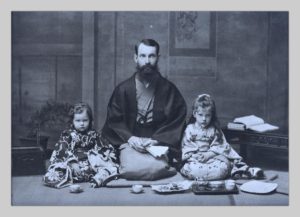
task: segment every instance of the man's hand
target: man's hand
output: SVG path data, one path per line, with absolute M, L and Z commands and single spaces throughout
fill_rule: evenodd
M 128 144 L 136 150 L 143 153 L 144 151 L 144 153 L 147 152 L 145 148 L 147 146 L 143 146 L 143 138 L 134 136 L 133 136 L 129 138 L 128 143 Z
M 156 140 L 154 140 L 150 138 L 143 138 L 143 144 L 141 144 L 145 147 L 152 146 L 154 146 L 158 144 L 158 141 Z
M 129 138 L 128 143 L 128 144 L 136 150 L 140 152 L 147 152 L 146 148 L 153 145 L 157 145 L 158 143 L 158 141 L 150 138 L 145 138 L 133 136 Z

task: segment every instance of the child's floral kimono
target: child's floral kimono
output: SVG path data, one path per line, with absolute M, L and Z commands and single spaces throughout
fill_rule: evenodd
M 216 129 L 213 127 L 204 128 L 198 127 L 194 124 L 189 124 L 186 129 L 184 135 L 182 142 L 182 160 L 184 164 L 181 170 L 181 173 L 188 178 L 191 179 L 214 180 L 223 179 L 231 175 L 233 177 L 237 175 L 248 174 L 253 177 L 258 175 L 262 175 L 262 171 L 258 168 L 250 168 L 243 162 L 241 157 L 227 142 L 224 135 L 222 135 L 223 141 L 219 142 L 216 135 Z M 209 151 L 218 154 L 207 161 L 202 163 L 192 156 L 194 154 Z
M 47 172 L 44 177 L 43 180 L 45 184 L 51 187 L 60 188 L 65 187 L 75 182 L 94 182 L 95 186 L 100 187 L 107 178 L 108 178 L 118 174 L 118 165 L 116 162 L 115 150 L 101 135 L 94 130 L 90 130 L 84 133 L 79 132 L 73 128 L 68 130 L 63 131 L 58 142 L 56 143 L 55 148 L 50 159 L 50 165 Z M 71 166 L 74 162 L 80 168 L 80 172 L 73 170 Z

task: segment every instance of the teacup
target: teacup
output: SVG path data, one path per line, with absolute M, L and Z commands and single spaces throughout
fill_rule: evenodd
M 143 190 L 143 185 L 139 185 L 137 184 L 138 185 L 133 185 L 132 188 L 132 192 L 137 193 L 141 193 Z
M 82 192 L 82 189 L 80 185 L 78 184 L 74 184 L 69 187 L 71 193 L 78 193 Z
M 226 180 L 225 182 L 225 186 L 226 190 L 230 191 L 234 189 L 236 184 L 235 185 L 235 181 L 233 180 Z

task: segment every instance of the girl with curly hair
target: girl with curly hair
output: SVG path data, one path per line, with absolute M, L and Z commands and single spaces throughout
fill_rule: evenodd
M 50 159 L 50 165 L 43 179 L 45 185 L 52 187 L 59 188 L 65 187 L 75 182 L 91 182 L 91 187 L 98 187 L 102 186 L 107 182 L 109 178 L 114 177 L 118 174 L 118 166 L 116 162 L 115 150 L 102 136 L 92 128 L 93 124 L 93 116 L 92 111 L 89 105 L 85 103 L 77 103 L 71 108 L 69 113 L 70 117 L 70 128 L 63 131 L 60 136 L 59 140 L 56 144 Z

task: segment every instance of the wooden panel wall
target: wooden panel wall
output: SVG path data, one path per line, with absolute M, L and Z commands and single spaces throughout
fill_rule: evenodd
M 82 51 L 82 14 L 78 12 L 14 12 L 12 15 L 12 109 L 12 138 L 14 143 L 18 143 L 18 137 L 26 135 L 28 128 L 25 126 L 29 119 L 31 114 L 37 110 L 48 100 L 56 100 L 60 102 L 66 102 L 73 103 L 81 100 L 82 96 Z M 50 142 L 54 143 L 58 136 L 60 129 L 58 129 L 54 132 L 55 138 L 51 138 Z
M 161 44 L 161 55 L 159 67 L 163 75 L 167 77 L 177 85 L 186 100 L 190 113 L 193 99 L 200 93 L 209 93 L 215 98 L 219 117 L 223 125 L 237 116 L 255 114 L 280 127 L 283 131 L 287 131 L 288 125 L 288 105 L 287 101 L 288 95 L 288 39 L 287 27 L 288 23 L 288 13 L 248 12 L 216 12 L 216 56 L 171 56 L 169 52 L 170 44 L 170 12 L 115 12 L 101 18 L 102 29 L 109 25 L 114 27 L 102 34 L 108 35 L 105 41 L 99 41 L 98 47 L 101 54 L 106 53 L 104 66 L 99 61 L 99 82 L 104 76 L 109 85 L 115 85 L 129 77 L 134 72 L 135 64 L 133 60 L 134 44 L 143 38 L 154 38 Z M 104 101 L 98 102 L 99 107 L 98 112 L 102 112 L 98 122 L 100 127 L 104 122 L 105 113 L 101 108 L 106 105 L 112 88 L 107 88 L 108 92 L 102 92 L 105 96 Z M 115 78 L 107 77 L 107 73 L 114 73 Z M 274 100 L 276 95 L 282 95 L 280 100 Z M 115 56 L 111 55 L 115 48 Z M 104 67 L 109 70 L 102 70 L 101 67 Z M 280 89 L 274 90 L 280 84 Z M 280 69 L 276 65 L 281 65 Z
M 161 44 L 161 54 L 159 66 L 161 73 L 176 84 L 186 100 L 190 114 L 192 101 L 199 93 L 209 93 L 215 98 L 219 116 L 223 124 L 240 115 L 255 114 L 287 131 L 288 127 L 288 12 L 216 12 L 216 19 L 215 56 L 188 56 L 183 54 L 174 56 L 170 55 L 170 24 L 170 12 L 121 12 L 12 12 L 12 118 L 13 140 L 23 133 L 24 128 L 20 127 L 34 110 L 49 99 L 73 103 L 81 100 L 89 102 L 93 107 L 95 115 L 95 127 L 100 130 L 106 118 L 106 106 L 114 88 L 117 84 L 132 75 L 135 69 L 134 57 L 134 46 L 141 38 L 153 38 Z
M 288 63 L 289 51 L 288 46 L 289 48 L 289 24 L 288 26 L 289 20 L 288 13 L 273 12 L 269 14 L 269 40 L 268 59 L 267 92 L 268 90 L 267 105 L 268 111 L 266 119 L 269 121 L 275 122 L 277 124 L 283 129 L 288 130 L 289 118 L 288 112 L 289 96 L 289 86 L 287 85 L 289 78 L 289 67 Z

